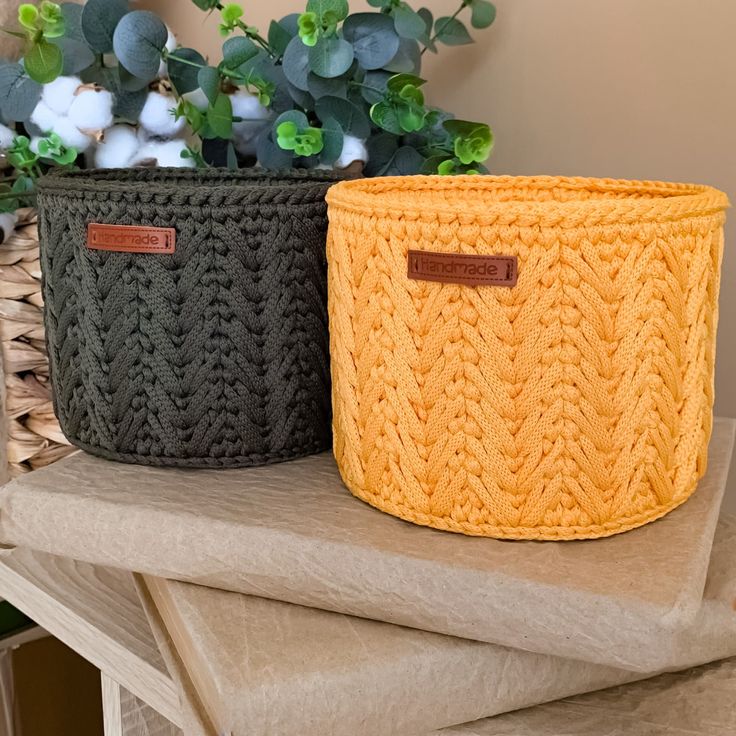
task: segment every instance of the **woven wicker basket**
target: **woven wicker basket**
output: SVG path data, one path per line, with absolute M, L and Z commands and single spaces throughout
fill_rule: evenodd
M 147 464 L 204 467 L 231 467 L 270 463 L 324 450 L 330 443 L 330 424 L 325 252 L 326 215 L 325 190 L 336 178 L 330 174 L 298 172 L 276 175 L 253 171 L 143 169 L 61 173 L 47 177 L 40 185 L 39 202 L 46 323 L 56 413 L 66 436 L 77 446 L 110 459 Z M 150 252 L 161 237 L 167 249 Z M 115 226 L 110 239 L 99 226 Z
M 38 237 L 35 211 L 28 209 L 19 212 L 19 222 L 13 235 L 0 246 L 0 332 L 4 377 L 6 430 L 4 434 L 7 469 L 1 473 L 14 477 L 51 463 L 74 451 L 62 433 L 53 411 L 51 393 L 48 378 L 48 361 L 44 336 Z
M 466 534 L 523 539 L 574 539 L 600 537 L 627 530 L 658 518 L 688 499 L 704 471 L 712 417 L 713 369 L 725 195 L 705 186 L 589 179 L 488 177 L 406 177 L 344 182 L 330 189 L 328 255 L 335 454 L 344 480 L 353 493 L 374 506 L 412 522 Z

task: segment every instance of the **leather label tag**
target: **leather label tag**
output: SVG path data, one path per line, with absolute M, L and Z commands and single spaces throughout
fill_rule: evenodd
M 170 254 L 175 252 L 176 229 L 144 226 L 111 225 L 107 224 L 89 223 L 87 229 L 87 247 L 91 249 L 132 253 L 147 253 Z
M 412 279 L 472 286 L 489 285 L 512 287 L 517 284 L 518 272 L 517 256 L 472 255 L 453 253 L 439 253 L 426 251 L 410 250 L 408 254 L 408 277 Z

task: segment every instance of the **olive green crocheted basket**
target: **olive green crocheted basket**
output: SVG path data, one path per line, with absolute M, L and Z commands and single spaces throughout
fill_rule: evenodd
M 111 459 L 142 464 L 229 467 L 270 463 L 321 451 L 330 447 L 330 426 L 325 244 L 327 222 L 324 194 L 336 176 L 322 172 L 267 173 L 260 171 L 137 169 L 56 173 L 42 180 L 39 190 L 40 231 L 47 334 L 55 408 L 65 435 L 78 447 Z

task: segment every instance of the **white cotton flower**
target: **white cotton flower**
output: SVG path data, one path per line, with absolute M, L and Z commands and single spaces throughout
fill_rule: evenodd
M 190 158 L 182 158 L 181 154 L 187 147 L 185 141 L 176 139 L 162 142 L 152 141 L 142 146 L 130 162 L 130 166 L 147 165 L 155 165 L 161 167 L 167 167 L 190 168 L 195 166 L 195 162 Z
M 355 161 L 367 162 L 368 158 L 368 154 L 365 144 L 365 140 L 349 135 L 344 135 L 342 152 L 334 164 L 335 168 L 345 168 Z
M 34 136 L 30 138 L 29 146 L 30 150 L 34 153 L 38 155 L 39 153 L 39 144 L 42 139 L 42 136 Z
M 14 231 L 17 220 L 17 216 L 13 213 L 0 213 L 0 243 L 5 242 L 11 235 Z
M 116 125 L 104 131 L 104 137 L 95 151 L 94 164 L 97 168 L 124 168 L 130 165 L 131 161 L 138 151 L 140 146 L 135 129 L 126 125 Z
M 16 134 L 14 130 L 0 123 L 0 151 L 4 150 L 10 147 L 13 141 Z
M 51 82 L 43 85 L 42 100 L 51 110 L 60 115 L 66 115 L 74 100 L 74 96 L 76 91 L 82 83 L 78 77 L 72 76 L 61 76 Z
M 92 145 L 92 138 L 76 127 L 69 118 L 63 117 L 59 117 L 50 132 L 55 132 L 59 137 L 65 146 L 75 148 L 78 153 L 83 153 Z
M 48 133 L 54 131 L 59 122 L 62 118 L 62 116 L 53 111 L 46 103 L 41 100 L 37 104 L 30 117 L 30 121 L 40 129 L 44 133 Z
M 148 95 L 145 103 L 139 115 L 139 122 L 150 134 L 164 138 L 172 138 L 181 133 L 187 123 L 183 117 L 176 119 L 173 114 L 176 107 L 175 98 L 152 91 Z
M 108 90 L 84 89 L 77 94 L 69 109 L 68 116 L 69 120 L 81 130 L 88 131 L 100 131 L 112 125 L 113 119 L 113 96 Z
M 207 97 L 201 88 L 198 88 L 181 96 L 186 101 L 194 105 L 194 107 L 201 111 L 207 110 L 209 103 Z
M 256 138 L 272 119 L 272 113 L 258 101 L 258 97 L 245 90 L 240 90 L 230 96 L 234 117 L 242 118 L 242 120 L 233 124 L 233 142 L 236 149 L 243 155 L 255 155 Z
M 170 53 L 176 49 L 177 45 L 177 40 L 172 31 L 167 28 L 168 34 L 167 40 L 164 48 Z M 168 66 L 166 62 L 161 60 L 157 76 L 160 78 L 164 78 L 168 77 Z

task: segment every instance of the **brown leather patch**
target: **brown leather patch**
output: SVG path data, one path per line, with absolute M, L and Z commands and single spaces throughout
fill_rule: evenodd
M 169 254 L 175 252 L 176 229 L 144 226 L 111 225 L 107 224 L 89 223 L 87 230 L 87 247 L 91 249 L 133 253 L 148 253 Z
M 473 255 L 450 253 L 439 253 L 426 251 L 410 250 L 408 254 L 408 277 L 412 279 L 473 286 L 490 285 L 512 287 L 518 282 L 517 256 Z

